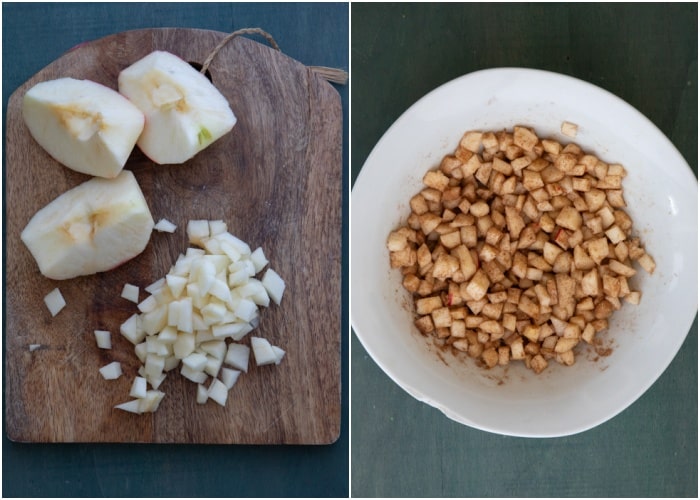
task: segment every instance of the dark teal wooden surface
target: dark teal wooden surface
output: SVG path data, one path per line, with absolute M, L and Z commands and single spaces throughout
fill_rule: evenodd
M 46 445 L 13 443 L 8 440 L 3 427 L 2 480 L 3 496 L 39 496 L 96 497 L 100 496 L 227 497 L 263 496 L 268 497 L 346 497 L 348 493 L 348 366 L 343 360 L 341 433 L 338 442 L 328 446 L 247 446 L 72 444 Z M 3 58 L 3 133 L 8 98 L 14 90 L 37 72 L 77 44 L 126 30 L 159 27 L 186 27 L 230 32 L 245 27 L 260 27 L 272 34 L 285 54 L 307 65 L 321 65 L 349 70 L 348 4 L 344 3 L 327 4 L 167 3 L 89 4 L 3 4 L 2 32 Z M 348 130 L 349 86 L 337 86 L 343 105 L 345 138 Z M 342 359 L 347 360 L 349 328 L 342 329 Z M 347 138 L 343 150 L 345 172 L 349 171 Z M 345 198 L 343 205 L 344 235 L 347 227 L 347 202 Z M 343 279 L 343 303 L 347 302 L 347 279 Z M 343 310 L 342 325 L 348 325 L 348 314 Z M 347 193 L 348 175 L 344 175 L 344 189 Z M 347 256 L 347 242 L 344 238 L 343 256 Z M 347 278 L 346 257 L 342 274 Z
M 434 88 L 458 76 L 488 67 L 521 66 L 550 70 L 580 78 L 611 91 L 644 113 L 671 139 L 697 175 L 698 126 L 697 4 L 353 4 L 351 16 L 352 103 L 351 172 L 353 182 L 370 152 L 387 128 L 414 102 Z M 459 425 L 405 393 L 380 370 L 353 335 L 351 343 L 352 395 L 352 496 L 485 497 L 618 497 L 676 496 L 698 497 L 697 317 L 684 344 L 669 368 L 644 396 L 608 423 L 578 435 L 554 439 L 529 439 L 498 436 Z

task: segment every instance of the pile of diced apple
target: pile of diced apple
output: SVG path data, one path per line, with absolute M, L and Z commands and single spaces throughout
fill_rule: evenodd
M 188 241 L 197 246 L 188 248 L 177 260 L 165 276 L 145 288 L 150 295 L 138 304 L 139 313 L 135 313 L 120 326 L 120 333 L 134 344 L 136 355 L 143 365 L 139 368 L 138 389 L 132 389 L 131 395 L 138 399 L 116 406 L 120 409 L 141 413 L 154 410 L 158 406 L 135 402 L 154 395 L 143 388 L 146 382 L 156 392 L 169 372 L 178 368 L 181 375 L 197 385 L 197 401 L 203 403 L 210 399 L 225 407 L 229 389 L 235 384 L 241 372 L 247 372 L 250 347 L 240 342 L 259 325 L 259 307 L 268 307 L 271 301 L 280 305 L 285 288 L 285 281 L 269 265 L 261 247 L 253 251 L 249 245 L 229 232 L 224 221 L 193 220 L 187 224 Z M 260 337 L 251 337 L 250 343 L 257 365 L 279 364 L 285 354 L 283 350 Z

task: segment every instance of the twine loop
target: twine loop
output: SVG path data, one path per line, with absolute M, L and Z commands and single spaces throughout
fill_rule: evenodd
M 278 44 L 270 34 L 260 28 L 244 28 L 235 31 L 227 35 L 221 40 L 204 61 L 200 70 L 202 74 L 206 73 L 212 61 L 219 51 L 230 41 L 238 36 L 247 35 L 259 35 L 265 38 L 272 48 L 277 51 L 282 52 Z M 340 69 L 321 66 L 308 66 L 312 71 L 320 76 L 330 82 L 344 85 L 348 82 L 348 73 Z

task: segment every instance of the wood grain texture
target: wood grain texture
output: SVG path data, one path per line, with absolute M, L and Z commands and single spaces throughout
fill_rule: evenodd
M 179 226 L 175 234 L 154 233 L 144 253 L 113 271 L 64 281 L 45 279 L 18 235 L 35 212 L 60 194 L 90 178 L 57 164 L 30 136 L 20 116 L 23 93 L 38 82 L 66 76 L 90 79 L 116 89 L 118 72 L 155 49 L 171 51 L 186 60 L 201 63 L 225 34 L 213 31 L 169 28 L 125 32 L 76 47 L 32 77 L 9 98 L 7 113 L 6 156 L 6 247 L 7 251 L 6 348 L 6 428 L 10 440 L 34 442 L 102 442 L 324 444 L 335 442 L 340 432 L 340 325 L 342 114 L 339 96 L 332 86 L 298 62 L 263 45 L 244 38 L 233 39 L 218 54 L 210 67 L 213 82 L 228 100 L 239 121 L 232 132 L 181 166 L 156 166 L 136 148 L 125 167 L 135 172 L 155 220 L 165 217 Z M 188 247 L 185 226 L 189 219 L 225 219 L 230 231 L 255 247 L 262 246 L 273 268 L 284 278 L 288 286 L 281 305 L 263 309 L 257 334 L 288 351 L 280 366 L 251 366 L 230 392 L 226 409 L 210 401 L 204 406 L 195 403 L 196 385 L 172 371 L 160 388 L 167 394 L 156 414 L 139 416 L 114 410 L 113 405 L 129 400 L 128 391 L 139 365 L 131 344 L 118 333 L 120 324 L 136 311 L 135 305 L 119 297 L 124 282 L 144 287 L 164 275 L 179 254 Z M 53 319 L 43 304 L 43 296 L 58 285 L 68 306 Z M 114 360 L 121 362 L 125 375 L 115 381 L 104 381 L 97 369 Z M 95 328 L 112 331 L 113 350 L 98 350 L 93 339 Z M 29 344 L 41 344 L 41 348 L 30 353 Z

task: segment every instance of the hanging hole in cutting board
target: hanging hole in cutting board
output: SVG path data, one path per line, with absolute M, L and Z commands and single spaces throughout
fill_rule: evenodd
M 189 61 L 188 63 L 195 69 L 200 73 L 203 67 L 203 64 L 197 62 Z M 213 83 L 212 77 L 210 72 L 208 68 L 204 73 L 204 77 L 205 75 L 209 81 Z

